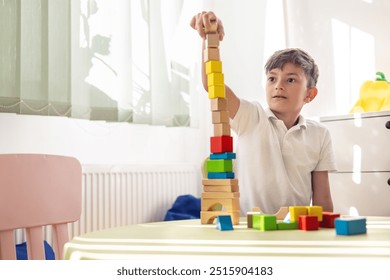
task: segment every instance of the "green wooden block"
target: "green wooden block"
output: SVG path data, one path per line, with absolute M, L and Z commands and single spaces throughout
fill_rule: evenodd
M 291 223 L 283 222 L 278 222 L 277 225 L 277 229 L 280 230 L 294 230 L 299 228 L 299 226 L 298 222 L 289 222 Z
M 276 217 L 275 215 L 259 214 L 254 214 L 252 217 L 252 225 L 254 229 L 256 229 L 264 231 L 273 230 L 277 230 L 277 222 Z
M 206 165 L 207 172 L 231 172 L 233 171 L 233 167 L 232 160 L 226 160 L 222 159 L 218 160 L 209 160 L 211 159 L 207 160 Z

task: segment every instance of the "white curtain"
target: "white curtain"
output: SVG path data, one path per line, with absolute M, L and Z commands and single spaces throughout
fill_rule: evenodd
M 182 0 L 161 1 L 151 0 L 118 0 L 112 1 L 94 0 L 5 0 L 0 5 L 0 111 L 24 114 L 55 115 L 94 120 L 118 121 L 175 126 L 190 126 L 196 123 L 197 116 L 193 100 L 195 89 L 194 75 L 198 75 L 196 58 L 185 56 L 185 49 L 189 47 L 186 38 L 188 30 L 181 30 L 182 26 L 188 27 L 188 19 L 192 14 L 191 10 L 195 4 L 192 0 L 188 5 Z

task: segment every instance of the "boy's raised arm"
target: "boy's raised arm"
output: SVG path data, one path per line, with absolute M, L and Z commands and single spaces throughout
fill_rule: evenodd
M 217 31 L 220 41 L 222 41 L 225 34 L 222 22 L 216 16 L 213 12 L 203 12 L 199 13 L 192 18 L 190 24 L 193 29 L 197 30 L 200 36 L 203 40 L 202 49 L 202 82 L 205 89 L 207 92 L 208 88 L 207 75 L 205 69 L 204 57 L 203 57 L 206 46 L 206 37 L 207 31 L 212 29 L 212 25 L 216 23 L 217 25 Z M 240 100 L 230 88 L 225 83 L 225 94 L 228 101 L 228 106 L 229 116 L 232 120 L 236 114 L 240 104 Z

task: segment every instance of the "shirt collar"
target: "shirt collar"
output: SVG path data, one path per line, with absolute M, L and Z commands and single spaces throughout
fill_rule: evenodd
M 265 107 L 265 112 L 269 120 L 273 119 L 274 120 L 278 120 L 278 119 L 275 115 L 268 106 L 266 109 Z M 299 115 L 298 122 L 297 126 L 306 128 L 307 126 L 306 119 L 301 115 Z

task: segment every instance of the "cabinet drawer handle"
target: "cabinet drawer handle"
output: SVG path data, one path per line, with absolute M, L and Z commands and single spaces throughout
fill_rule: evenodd
M 387 121 L 385 125 L 387 129 L 390 129 L 390 121 Z
M 390 187 L 390 177 L 387 181 L 387 182 Z

